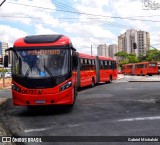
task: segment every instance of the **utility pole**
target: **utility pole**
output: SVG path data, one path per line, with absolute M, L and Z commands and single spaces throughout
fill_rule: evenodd
M 0 3 L 0 7 L 3 5 L 6 0 L 3 0 L 1 4 Z
M 92 51 L 92 44 L 91 47 L 91 56 L 93 54 Z

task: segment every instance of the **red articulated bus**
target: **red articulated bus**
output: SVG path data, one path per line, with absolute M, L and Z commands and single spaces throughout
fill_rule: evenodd
M 24 38 L 21 38 L 16 41 L 15 42 L 13 47 L 8 49 L 13 51 L 12 74 L 12 88 L 13 104 L 23 106 L 41 105 L 64 104 L 68 104 L 73 105 L 77 92 L 77 68 L 78 62 L 77 53 L 68 37 L 61 35 L 36 35 L 34 36 L 28 36 Z
M 151 75 L 158 74 L 158 63 L 156 62 L 139 62 L 141 63 L 127 64 L 126 64 L 122 66 L 123 70 L 124 75 L 125 74 L 136 75 L 142 75 L 140 76 L 145 75 Z
M 59 35 L 35 35 L 31 36 L 27 36 L 19 39 L 15 41 L 14 46 L 8 49 L 8 51 L 13 51 L 12 68 L 12 88 L 13 104 L 16 106 L 23 106 L 46 105 L 52 105 L 56 104 L 73 105 L 77 94 L 77 88 L 91 85 L 92 86 L 99 82 L 106 82 L 111 81 L 117 78 L 117 68 L 116 61 L 110 58 L 89 55 L 76 52 L 76 49 L 72 45 L 71 41 L 67 36 Z
M 92 86 L 92 87 L 96 84 L 100 82 L 112 82 L 112 80 L 116 80 L 117 78 L 117 73 L 118 73 L 117 69 L 117 65 L 115 60 L 111 58 L 102 56 L 95 56 L 86 54 L 78 53 L 79 63 L 77 72 L 78 80 L 78 87 Z

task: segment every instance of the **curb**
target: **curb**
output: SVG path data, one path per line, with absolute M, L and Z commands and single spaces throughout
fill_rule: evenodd
M 0 106 L 7 101 L 8 98 L 0 98 Z

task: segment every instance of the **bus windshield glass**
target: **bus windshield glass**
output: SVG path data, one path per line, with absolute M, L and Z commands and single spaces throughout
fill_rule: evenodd
M 43 77 L 52 77 L 64 75 L 68 73 L 69 71 L 69 50 L 67 49 L 34 49 L 26 50 L 28 49 L 24 49 L 22 50 L 16 50 L 16 54 L 13 55 L 13 66 L 12 71 L 14 75 L 16 75 L 24 77 L 34 77 L 38 78 Z

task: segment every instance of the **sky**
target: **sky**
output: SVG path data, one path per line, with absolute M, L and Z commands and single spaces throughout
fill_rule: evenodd
M 93 54 L 97 55 L 97 46 L 101 44 L 105 44 L 109 45 L 118 43 L 118 36 L 123 33 L 128 29 L 135 29 L 149 32 L 150 36 L 151 46 L 160 49 L 160 1 L 158 0 L 95 0 L 6 0 L 4 4 L 0 8 L 0 41 L 5 42 L 9 44 L 9 46 L 13 46 L 13 44 L 16 39 L 30 35 L 51 34 L 62 34 L 70 37 L 74 47 L 80 52 L 90 54 L 91 52 L 91 44 L 93 49 Z M 1 4 L 4 0 L 0 0 Z

